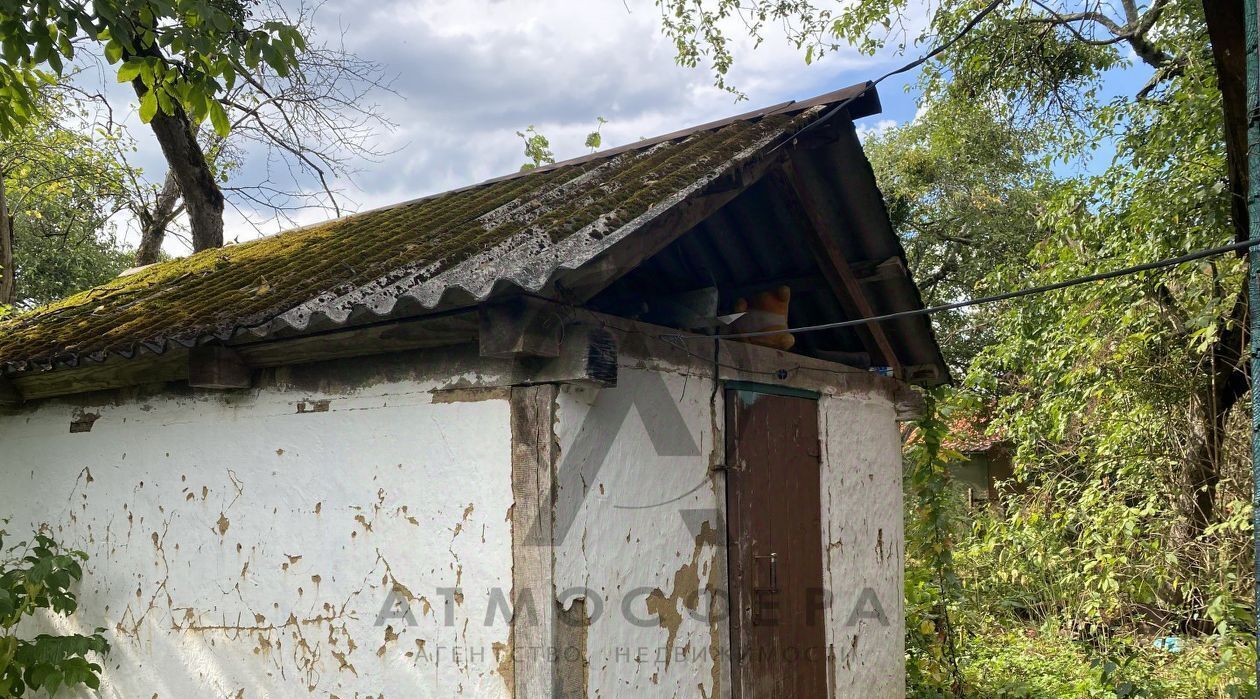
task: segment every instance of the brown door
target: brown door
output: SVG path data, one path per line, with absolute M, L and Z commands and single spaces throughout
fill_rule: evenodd
M 826 652 L 822 609 L 823 589 L 820 479 L 817 401 L 806 397 L 770 394 L 742 388 L 727 390 L 728 536 L 731 592 L 734 687 L 737 699 L 823 699 L 826 695 Z

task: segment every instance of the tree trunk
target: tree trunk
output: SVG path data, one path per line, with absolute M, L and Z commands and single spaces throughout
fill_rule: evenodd
M 1245 286 L 1237 295 L 1227 321 L 1230 325 L 1213 345 L 1204 361 L 1204 367 L 1208 373 L 1206 381 L 1193 399 L 1191 410 L 1191 433 L 1185 482 L 1177 498 L 1177 508 L 1185 523 L 1180 538 L 1188 541 L 1201 535 L 1207 527 L 1217 521 L 1216 498 L 1222 465 L 1225 459 L 1224 448 L 1227 423 L 1232 409 L 1247 392 L 1249 387 L 1247 365 L 1244 359 L 1247 334 L 1247 290 Z
M 1249 240 L 1249 221 L 1246 207 L 1248 187 L 1246 58 L 1244 10 L 1243 0 L 1204 0 L 1203 4 L 1219 87 L 1223 97 L 1225 141 L 1227 150 L 1231 196 L 1231 210 L 1237 242 Z
M 12 225 L 12 220 L 9 214 L 3 173 L 0 173 L 0 305 L 10 306 L 14 303 L 16 295 L 15 263 L 14 256 L 14 239 Z
M 223 246 L 223 222 L 224 198 L 216 182 L 208 162 L 196 138 L 191 122 L 182 107 L 175 103 L 173 113 L 169 115 L 159 110 L 149 123 L 160 145 L 171 172 L 180 189 L 189 220 L 194 252 Z M 147 89 L 137 78 L 133 83 L 136 94 L 142 98 Z
M 141 227 L 141 241 L 136 253 L 135 266 L 142 266 L 158 262 L 160 258 L 161 248 L 167 228 L 179 211 L 180 189 L 172 170 L 168 170 L 163 185 L 152 208 L 139 212 Z

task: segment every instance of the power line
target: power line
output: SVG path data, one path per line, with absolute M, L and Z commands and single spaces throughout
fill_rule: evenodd
M 871 317 L 777 330 L 740 333 L 715 336 L 690 333 L 668 334 L 662 337 L 676 337 L 686 339 L 741 339 L 785 334 L 796 334 L 849 327 L 935 313 L 986 304 L 1048 292 L 1094 282 L 1107 280 L 1142 272 L 1165 268 L 1260 245 L 1260 237 L 1245 241 L 1198 251 L 1180 256 L 1038 286 L 984 297 L 923 308 L 912 309 Z

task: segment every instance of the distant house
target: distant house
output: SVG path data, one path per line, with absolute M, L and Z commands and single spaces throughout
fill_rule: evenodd
M 0 510 L 12 534 L 40 526 L 90 555 L 74 625 L 107 628 L 113 646 L 100 694 L 111 697 L 897 697 L 903 693 L 902 504 L 898 422 L 918 409 L 910 384 L 936 385 L 949 378 L 928 321 L 921 316 L 798 335 L 790 351 L 705 334 L 824 323 L 922 307 L 852 122 L 880 109 L 874 89 L 865 84 L 801 102 L 787 103 L 543 168 L 150 267 L 1 325 Z M 750 312 L 728 324 L 741 299 L 753 301 Z
M 970 505 L 999 504 L 1003 482 L 1009 484 L 1014 475 L 1013 464 L 1013 447 L 1008 440 L 990 433 L 985 424 L 967 420 L 956 420 L 950 426 L 951 434 L 941 445 L 962 455 L 964 459 L 948 462 L 950 475 L 965 494 Z

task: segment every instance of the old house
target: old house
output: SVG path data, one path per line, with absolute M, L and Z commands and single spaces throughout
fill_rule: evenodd
M 985 505 L 997 507 L 1004 491 L 1023 492 L 1022 486 L 1014 481 L 1014 444 L 1003 436 L 990 430 L 988 421 L 965 418 L 950 420 L 948 437 L 941 443 L 943 448 L 955 453 L 956 457 L 948 462 L 949 473 L 970 506 Z
M 12 535 L 40 527 L 90 555 L 73 626 L 106 627 L 114 649 L 106 660 L 102 696 L 579 697 L 895 697 L 904 692 L 901 471 L 897 422 L 916 410 L 914 385 L 948 379 L 927 319 L 921 316 L 797 335 L 718 340 L 714 334 L 869 317 L 921 305 L 852 122 L 880 110 L 875 90 L 862 85 L 804 101 L 791 102 L 497 180 L 149 267 L 1 325 L 0 510 Z

